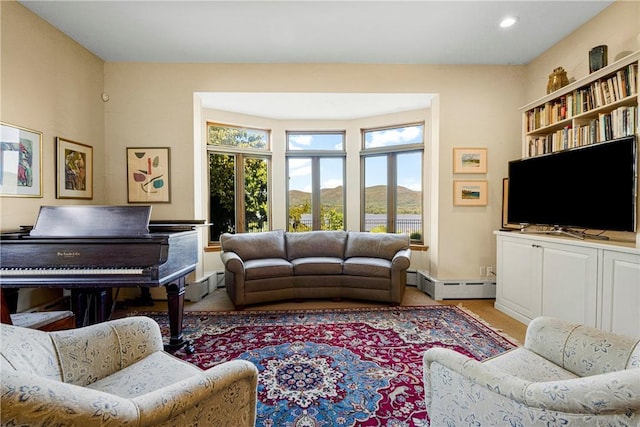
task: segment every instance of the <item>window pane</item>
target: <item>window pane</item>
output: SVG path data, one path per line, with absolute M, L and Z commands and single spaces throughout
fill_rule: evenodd
M 288 165 L 288 194 L 289 204 L 288 208 L 289 216 L 289 231 L 308 231 L 312 229 L 311 205 L 312 177 L 312 162 L 310 158 L 289 158 L 287 163 Z
M 383 232 L 387 231 L 387 156 L 365 157 L 365 163 L 364 218 L 364 231 Z
M 412 144 L 423 144 L 423 139 L 424 125 L 419 124 L 414 125 L 385 129 L 365 131 L 364 134 L 364 149 Z
M 267 160 L 255 158 L 245 158 L 244 163 L 244 189 L 245 211 L 245 231 L 252 232 L 265 231 L 269 229 L 268 217 L 268 165 Z
M 208 124 L 208 144 L 216 146 L 227 146 L 265 150 L 268 148 L 268 142 L 269 132 L 265 130 L 225 126 Z
M 209 153 L 209 175 L 210 203 L 209 207 L 210 213 L 209 221 L 212 225 L 210 227 L 210 241 L 218 241 L 221 234 L 225 232 L 234 232 L 236 215 L 235 206 L 235 156 L 231 155 Z
M 344 229 L 344 204 L 343 187 L 344 183 L 343 174 L 343 164 L 344 160 L 341 158 L 320 158 L 320 182 L 321 230 L 340 230 Z
M 397 154 L 397 171 L 396 232 L 401 233 L 409 233 L 413 241 L 422 241 L 423 232 L 422 223 L 422 152 L 409 152 L 407 153 Z
M 299 150 L 316 151 L 320 150 L 343 151 L 344 149 L 344 133 L 295 133 L 289 132 L 287 135 L 288 150 L 293 151 Z

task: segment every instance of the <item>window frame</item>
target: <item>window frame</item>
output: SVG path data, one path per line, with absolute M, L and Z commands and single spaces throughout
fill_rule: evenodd
M 295 158 L 301 158 L 310 159 L 311 163 L 311 182 L 312 186 L 311 197 L 311 209 L 312 221 L 311 230 L 322 230 L 321 215 L 321 170 L 320 163 L 323 158 L 342 158 L 342 195 L 343 231 L 346 227 L 346 219 L 347 215 L 346 202 L 346 182 L 347 178 L 346 161 L 346 130 L 333 130 L 311 131 L 285 131 L 285 142 L 286 146 L 285 155 L 285 175 L 287 179 L 286 190 L 285 212 L 286 218 L 287 230 L 289 229 L 290 221 L 290 201 L 289 197 L 290 191 L 290 171 L 289 160 Z M 317 135 L 320 134 L 341 134 L 343 141 L 341 150 L 289 150 L 289 139 L 290 135 Z
M 388 232 L 397 233 L 396 226 L 398 213 L 397 192 L 398 155 L 406 153 L 421 153 L 421 161 L 420 182 L 422 183 L 420 211 L 421 219 L 421 239 L 411 239 L 411 244 L 423 244 L 425 224 L 424 217 L 424 188 L 425 164 L 424 160 L 425 146 L 425 121 L 402 124 L 367 128 L 361 128 L 360 174 L 361 187 L 360 192 L 360 230 L 364 231 L 366 227 L 366 200 L 365 196 L 366 184 L 366 159 L 373 157 L 386 157 L 386 183 L 387 188 L 386 201 L 386 228 Z M 412 126 L 422 126 L 422 143 L 401 144 L 370 148 L 365 148 L 365 136 L 367 132 L 397 129 Z
M 245 172 L 245 159 L 259 159 L 266 162 L 267 170 L 267 215 L 268 229 L 272 230 L 272 160 L 271 143 L 272 133 L 271 129 L 267 129 L 245 126 L 240 126 L 215 122 L 207 121 L 206 126 L 207 143 L 205 147 L 207 168 L 207 191 L 210 200 L 211 190 L 211 177 L 209 163 L 209 155 L 216 154 L 230 156 L 234 156 L 234 208 L 236 214 L 234 220 L 235 233 L 246 232 L 250 232 L 246 228 L 246 211 L 244 178 Z M 230 145 L 220 145 L 209 144 L 209 126 L 226 127 L 225 128 L 255 130 L 266 132 L 266 136 L 267 140 L 264 148 L 255 149 Z M 208 233 L 208 246 L 219 246 L 219 240 L 211 240 L 211 233 Z M 207 216 L 211 219 L 211 208 L 210 201 L 207 205 Z

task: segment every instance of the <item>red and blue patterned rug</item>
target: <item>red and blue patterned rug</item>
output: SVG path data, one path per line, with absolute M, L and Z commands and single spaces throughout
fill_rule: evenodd
M 422 355 L 429 348 L 438 346 L 449 348 L 479 360 L 494 356 L 517 346 L 514 341 L 502 335 L 474 315 L 457 306 L 436 306 L 322 310 L 215 312 L 185 313 L 183 327 L 185 338 L 193 342 L 197 353 L 190 355 L 182 350 L 174 354 L 204 369 L 226 361 L 238 358 L 252 361 L 259 369 L 257 426 L 287 427 L 372 426 L 426 426 L 427 412 L 424 401 Z M 169 335 L 167 315 L 155 313 L 139 313 L 155 318 L 161 325 L 164 337 Z

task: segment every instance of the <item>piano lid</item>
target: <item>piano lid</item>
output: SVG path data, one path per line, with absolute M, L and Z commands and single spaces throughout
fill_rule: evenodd
M 149 234 L 149 222 L 151 214 L 151 205 L 129 206 L 106 206 L 84 205 L 74 205 L 72 206 L 41 206 L 37 220 L 33 228 L 30 232 L 30 236 L 36 237 L 132 237 L 145 236 Z

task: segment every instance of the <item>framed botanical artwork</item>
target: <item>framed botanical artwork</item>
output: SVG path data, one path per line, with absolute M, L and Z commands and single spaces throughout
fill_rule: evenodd
M 453 148 L 453 173 L 487 173 L 487 148 Z
M 9 197 L 43 197 L 42 186 L 42 133 L 37 131 L 5 123 L 0 123 L 0 196 Z
M 146 147 L 134 148 L 129 147 L 127 150 L 127 171 L 128 203 L 170 203 L 170 151 L 169 147 L 157 148 Z
M 93 199 L 93 149 L 91 146 L 68 140 L 60 137 L 56 137 L 56 184 L 57 192 L 56 197 L 60 199 Z
M 453 199 L 454 205 L 459 206 L 483 206 L 487 205 L 488 193 L 488 185 L 486 180 L 454 180 Z

